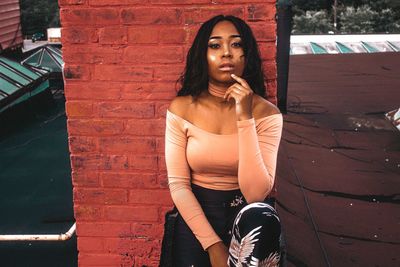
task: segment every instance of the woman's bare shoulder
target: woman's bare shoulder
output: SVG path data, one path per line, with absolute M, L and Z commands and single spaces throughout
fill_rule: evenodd
M 187 113 L 189 107 L 192 102 L 192 96 L 190 95 L 186 95 L 188 96 L 178 96 L 173 99 L 170 104 L 168 108 L 169 111 L 179 116 L 180 117 L 185 118 L 185 116 Z
M 254 100 L 253 115 L 255 119 L 258 119 L 262 118 L 276 114 L 280 114 L 281 113 L 279 109 L 272 103 L 258 95 L 254 95 L 253 102 Z

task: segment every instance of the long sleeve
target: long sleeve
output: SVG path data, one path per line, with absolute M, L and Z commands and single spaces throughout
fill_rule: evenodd
M 283 119 L 281 114 L 275 114 L 264 118 L 256 127 L 254 118 L 247 120 L 237 121 L 238 131 L 239 157 L 238 180 L 240 189 L 248 203 L 264 200 L 269 194 L 273 188 L 276 169 L 277 157 L 278 150 L 282 132 Z
M 192 193 L 190 181 L 191 177 L 190 170 L 186 157 L 186 153 L 187 137 L 182 120 L 168 110 L 166 120 L 165 147 L 165 155 L 168 177 L 168 182 L 172 198 L 176 206 L 184 220 L 192 231 L 201 244 L 204 250 L 221 240 L 208 221 L 199 203 L 193 193 Z

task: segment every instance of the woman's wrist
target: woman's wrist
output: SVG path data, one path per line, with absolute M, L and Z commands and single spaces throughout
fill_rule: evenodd
M 215 254 L 220 252 L 220 251 L 225 249 L 225 246 L 222 241 L 220 241 L 216 243 L 207 248 L 207 251 L 210 255 Z
M 238 121 L 248 120 L 253 118 L 252 114 L 250 113 L 246 114 L 242 114 L 238 116 L 237 115 Z

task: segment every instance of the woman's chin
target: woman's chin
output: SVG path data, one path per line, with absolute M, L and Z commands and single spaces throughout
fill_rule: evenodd
M 228 84 L 230 85 L 236 82 L 231 76 L 231 73 L 225 73 L 227 74 L 223 74 L 219 75 L 213 79 L 211 79 L 215 81 L 214 82 L 221 84 Z
M 229 86 L 231 85 L 236 81 L 227 79 L 221 80 L 223 79 L 219 80 L 218 79 L 218 83 L 222 85 L 226 85 Z
M 220 76 L 220 82 L 225 83 L 232 83 L 236 81 L 231 77 L 231 73 L 228 72 Z

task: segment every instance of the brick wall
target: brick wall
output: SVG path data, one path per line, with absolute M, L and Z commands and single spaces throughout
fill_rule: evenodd
M 268 78 L 268 92 L 272 102 L 276 102 L 275 31 L 275 1 L 213 0 L 59 0 L 61 14 L 66 103 L 74 191 L 74 207 L 77 224 L 79 266 L 158 266 L 158 261 L 164 214 L 172 205 L 167 186 L 163 149 L 165 112 L 169 102 L 175 95 L 174 83 L 183 69 L 186 54 L 200 23 L 217 14 L 233 14 L 246 20 L 251 26 L 259 42 Z

